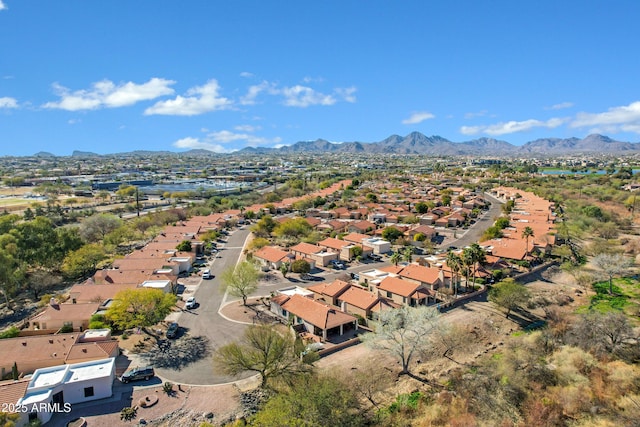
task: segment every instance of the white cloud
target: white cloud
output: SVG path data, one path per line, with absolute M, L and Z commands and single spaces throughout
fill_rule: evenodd
M 281 137 L 270 138 L 272 139 L 260 137 L 246 133 L 236 133 L 226 130 L 210 132 L 202 139 L 189 137 L 178 140 L 173 145 L 179 148 L 204 149 L 219 153 L 226 153 L 235 151 L 239 148 L 228 148 L 223 145 L 234 143 L 244 142 L 243 146 L 256 146 L 282 143 Z
M 7 109 L 18 108 L 18 104 L 16 99 L 9 97 L 0 97 L 0 109 L 5 108 Z
M 221 145 L 212 143 L 207 141 L 202 141 L 196 138 L 188 137 L 187 138 L 183 138 L 173 143 L 173 147 L 174 146 L 178 148 L 197 149 L 202 149 L 218 153 L 228 153 L 236 150 L 227 149 Z
M 231 107 L 232 103 L 229 99 L 219 96 L 219 84 L 214 78 L 202 86 L 192 88 L 187 91 L 186 97 L 178 96 L 174 99 L 165 101 L 160 101 L 145 110 L 144 115 L 151 115 L 158 114 L 161 115 L 170 115 L 191 116 L 213 111 L 227 109 Z
M 474 118 L 486 116 L 488 114 L 488 110 L 482 110 L 478 112 L 474 112 L 466 113 L 464 116 L 465 119 L 472 119 Z
M 278 90 L 276 89 L 274 84 L 264 81 L 259 84 L 250 86 L 248 90 L 246 95 L 240 98 L 240 105 L 256 105 L 256 99 L 260 93 L 265 92 L 272 94 L 277 94 Z
M 241 77 L 246 78 L 250 78 L 254 77 L 254 74 L 249 72 L 241 72 L 240 75 Z
M 574 106 L 574 103 L 570 102 L 563 102 L 561 103 L 555 104 L 549 107 L 544 108 L 546 109 L 551 110 L 557 110 L 570 108 Z
M 288 106 L 305 108 L 312 105 L 322 105 L 326 106 L 335 104 L 337 101 L 335 97 L 331 95 L 326 95 L 316 91 L 309 87 L 298 85 L 283 88 L 280 92 L 285 98 L 284 105 Z
M 73 125 L 81 122 L 81 120 L 79 119 L 70 119 L 69 121 L 68 119 L 68 124 Z
M 414 112 L 409 118 L 402 120 L 402 124 L 408 125 L 413 124 L 417 124 L 423 122 L 423 121 L 435 118 L 435 117 L 436 116 L 431 113 L 427 112 Z
M 557 118 L 553 118 L 546 121 L 542 121 L 533 119 L 522 121 L 515 121 L 503 122 L 491 125 L 471 126 L 463 126 L 459 129 L 461 133 L 467 135 L 472 135 L 480 133 L 483 133 L 494 136 L 526 131 L 539 127 L 550 128 L 555 128 L 561 125 L 567 121 L 567 119 Z
M 261 128 L 260 126 L 246 125 L 239 125 L 234 127 L 235 130 L 243 132 L 254 132 L 262 129 Z
M 570 124 L 571 128 L 590 127 L 596 127 L 611 133 L 621 132 L 638 132 L 640 128 L 640 101 L 636 101 L 626 106 L 621 106 L 609 108 L 608 111 L 600 113 L 588 113 L 582 112 L 577 114 L 575 118 Z
M 0 11 L 3 10 L 4 10 L 8 9 L 6 5 L 4 4 L 2 0 L 0 0 Z
M 354 87 L 351 87 L 347 88 L 337 88 L 335 89 L 335 93 L 340 96 L 347 102 L 351 103 L 355 103 L 356 101 L 355 93 L 357 89 Z
M 89 110 L 107 107 L 112 108 L 132 105 L 140 101 L 155 99 L 160 96 L 169 95 L 174 92 L 170 86 L 176 83 L 175 81 L 158 78 L 152 78 L 148 82 L 141 84 L 136 84 L 132 82 L 117 85 L 110 81 L 106 80 L 94 83 L 90 90 L 80 90 L 72 92 L 67 88 L 56 83 L 52 85 L 54 92 L 62 99 L 58 102 L 49 102 L 43 105 L 44 108 L 55 109 L 61 109 L 69 111 Z
M 320 77 L 315 77 L 307 76 L 302 79 L 303 82 L 308 84 L 309 83 L 320 83 L 324 81 L 324 78 Z

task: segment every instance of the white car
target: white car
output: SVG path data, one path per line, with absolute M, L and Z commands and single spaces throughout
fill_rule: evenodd
M 212 278 L 211 274 L 210 269 L 205 269 L 204 271 L 203 269 L 202 278 L 205 279 L 210 279 Z
M 186 301 L 185 308 L 187 309 L 191 309 L 195 308 L 196 304 L 196 300 L 195 297 L 189 297 Z

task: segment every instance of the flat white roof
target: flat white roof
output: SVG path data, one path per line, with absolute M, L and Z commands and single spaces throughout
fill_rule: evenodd
M 96 361 L 101 363 L 93 363 L 70 365 L 72 366 L 70 370 L 71 374 L 69 379 L 65 382 L 69 383 L 78 382 L 110 376 L 113 371 L 113 366 L 115 363 L 115 358 L 114 358 Z
M 170 280 L 151 280 L 147 281 L 144 281 L 142 284 L 143 287 L 154 288 L 158 288 L 163 289 L 169 285 L 171 284 Z
M 104 359 L 67 365 L 61 365 L 38 369 L 34 372 L 31 380 L 27 388 L 27 393 L 35 393 L 43 389 L 50 389 L 64 382 L 74 382 L 87 380 L 95 378 L 101 378 L 110 375 L 113 370 L 115 362 L 115 358 Z
M 52 392 L 51 389 L 46 389 L 44 390 L 28 393 L 17 402 L 23 406 L 27 406 L 50 400 L 49 399 Z
M 111 334 L 111 330 L 109 329 L 87 329 L 83 334 L 81 338 L 83 339 L 100 338 L 105 338 L 110 336 Z
M 290 297 L 297 294 L 297 295 L 308 296 L 313 295 L 313 292 L 303 288 L 299 287 L 295 286 L 297 287 L 292 287 L 280 289 L 279 288 L 278 293 L 289 296 Z
M 190 258 L 186 257 L 172 257 L 168 260 L 172 261 L 181 262 L 186 262 L 190 261 Z

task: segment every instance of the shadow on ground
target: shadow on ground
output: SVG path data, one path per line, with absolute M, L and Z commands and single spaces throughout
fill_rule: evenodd
M 139 356 L 151 365 L 161 368 L 169 368 L 179 370 L 190 364 L 209 356 L 211 352 L 208 338 L 201 336 L 196 337 L 184 336 L 176 340 L 171 340 L 163 339 L 159 340 L 151 347 L 149 351 L 142 353 Z

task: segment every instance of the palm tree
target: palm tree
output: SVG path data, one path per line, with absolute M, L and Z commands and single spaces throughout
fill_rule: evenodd
M 486 253 L 478 243 L 473 243 L 468 247 L 464 249 L 464 252 L 467 252 L 473 263 L 472 268 L 473 266 L 473 273 L 472 277 L 475 290 L 475 286 L 476 274 L 479 266 L 486 262 Z
M 456 255 L 453 251 L 449 250 L 447 254 L 446 260 L 447 266 L 451 269 L 452 273 L 452 287 L 455 286 L 455 293 L 457 296 L 458 282 L 458 276 L 461 270 L 462 266 L 460 257 Z
M 403 249 L 402 256 L 403 260 L 409 263 L 413 262 L 412 261 L 413 249 L 411 246 L 408 246 Z
M 523 229 L 522 233 L 522 237 L 526 240 L 526 253 L 528 256 L 529 252 L 529 248 L 528 243 L 530 237 L 535 237 L 533 229 L 528 226 Z
M 396 267 L 398 264 L 402 259 L 403 258 L 401 253 L 399 252 L 395 252 L 391 255 L 390 259 L 390 263 L 391 261 Z
M 460 257 L 461 263 L 462 271 L 465 277 L 465 288 L 469 289 L 468 288 L 468 279 L 472 269 L 475 263 L 474 259 L 470 251 L 466 247 L 465 249 Z M 475 282 L 474 284 L 474 290 L 475 288 Z

